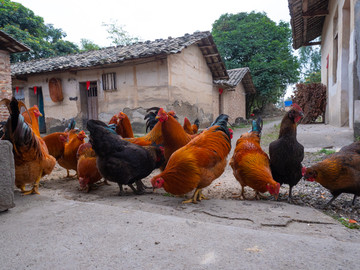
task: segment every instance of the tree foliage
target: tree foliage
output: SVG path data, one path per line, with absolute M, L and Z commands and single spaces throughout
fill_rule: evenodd
M 296 89 L 291 97 L 294 103 L 296 103 L 303 109 L 304 117 L 301 122 L 306 124 L 315 122 L 319 116 L 324 116 L 326 107 L 326 86 L 320 83 L 310 83 L 306 84 L 300 83 L 302 84 L 296 84 Z
M 108 39 L 110 39 L 114 45 L 119 46 L 117 45 L 123 46 L 132 45 L 130 44 L 136 43 L 139 41 L 139 37 L 133 37 L 125 30 L 125 26 L 123 25 L 118 24 L 117 20 L 113 20 L 109 23 L 103 23 L 102 25 L 107 28 L 106 29 L 108 33 L 109 34 Z
M 321 50 L 320 46 L 304 46 L 306 47 L 301 47 L 299 50 L 299 59 L 301 71 L 301 81 L 307 83 L 320 83 L 321 81 Z
M 276 103 L 280 97 L 284 96 L 287 85 L 298 81 L 299 73 L 299 63 L 297 58 L 292 54 L 291 41 L 291 30 L 288 23 L 282 22 L 277 24 L 267 17 L 266 13 L 258 13 L 254 12 L 248 13 L 243 12 L 236 14 L 227 14 L 221 15 L 219 19 L 214 22 L 212 32 L 215 42 L 224 60 L 227 69 L 231 69 L 243 67 L 249 67 L 257 91 L 255 95 L 247 96 L 247 115 L 249 115 L 251 109 L 255 107 L 262 109 L 266 103 Z
M 97 45 L 93 42 L 90 40 L 86 39 L 82 39 L 80 40 L 81 46 L 81 51 L 88 51 L 97 50 L 101 49 L 101 47 Z
M 30 52 L 18 54 L 11 54 L 11 62 L 25 61 L 33 59 L 49 57 L 59 55 L 65 55 L 71 53 L 75 53 L 79 51 L 79 49 L 77 45 L 71 42 L 63 40 L 67 35 L 61 28 L 56 28 L 51 24 L 45 24 L 43 18 L 34 14 L 34 12 L 20 4 L 9 0 L 0 0 L 0 29 L 31 48 Z

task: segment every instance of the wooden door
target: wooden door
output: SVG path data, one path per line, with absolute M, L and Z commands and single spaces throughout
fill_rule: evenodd
M 87 113 L 88 119 L 98 119 L 98 111 L 97 86 L 97 82 L 91 82 L 90 84 L 90 88 L 91 89 L 87 90 Z

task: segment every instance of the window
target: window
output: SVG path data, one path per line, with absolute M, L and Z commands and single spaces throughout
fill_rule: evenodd
M 102 82 L 103 90 L 116 90 L 116 73 L 107 73 L 102 75 Z
M 19 87 L 15 87 L 14 89 L 13 87 L 13 96 L 18 100 L 20 100 L 24 102 L 25 100 L 24 89 Z

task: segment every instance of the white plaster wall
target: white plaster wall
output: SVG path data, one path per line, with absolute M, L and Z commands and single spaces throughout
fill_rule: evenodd
M 352 127 L 353 113 L 353 99 L 352 76 L 350 72 L 352 68 L 354 56 L 354 47 L 353 38 L 354 26 L 353 7 L 355 0 L 350 0 L 350 12 L 343 9 L 345 0 L 329 0 L 329 15 L 326 17 L 322 34 L 322 56 L 321 60 L 322 72 L 321 70 L 322 83 L 327 86 L 328 99 L 326 113 L 326 122 L 336 126 L 348 126 Z M 338 57 L 337 66 L 337 79 L 334 83 L 333 71 L 336 67 L 333 65 L 334 35 L 334 19 L 337 9 L 338 11 Z M 347 21 L 350 16 L 350 27 L 343 27 L 343 23 Z M 327 56 L 329 56 L 329 62 L 328 69 L 326 69 L 327 61 Z
M 124 66 L 113 68 L 78 71 L 77 73 L 71 73 L 67 72 L 44 75 L 34 75 L 29 77 L 27 82 L 24 81 L 14 80 L 15 84 L 25 88 L 25 102 L 27 106 L 33 106 L 30 103 L 32 92 L 28 89 L 35 86 L 42 87 L 44 99 L 44 109 L 47 118 L 52 118 L 60 120 L 65 120 L 75 116 L 81 115 L 80 89 L 79 84 L 88 81 L 97 81 L 98 89 L 98 110 L 99 114 L 105 115 L 101 120 L 108 121 L 112 115 L 127 108 L 131 108 L 142 107 L 147 108 L 156 105 L 168 104 L 167 69 L 166 59 L 144 64 Z M 48 81 L 53 77 L 61 79 L 64 101 L 55 103 L 50 99 Z M 102 74 L 116 72 L 117 91 L 102 91 Z M 68 99 L 77 97 L 77 101 Z
M 218 108 L 214 108 L 215 103 L 214 100 L 218 94 L 218 90 L 213 87 L 213 78 L 210 70 L 200 50 L 197 45 L 191 45 L 179 54 L 169 55 L 168 59 L 169 73 L 169 102 L 172 103 L 178 100 L 189 102 L 192 105 L 202 108 L 205 114 L 215 114 L 215 118 L 218 113 Z

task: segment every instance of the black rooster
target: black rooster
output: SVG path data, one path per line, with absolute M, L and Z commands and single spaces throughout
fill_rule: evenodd
M 102 177 L 110 181 L 118 183 L 120 190 L 120 196 L 123 192 L 122 185 L 127 185 L 137 194 L 143 194 L 145 187 L 141 180 L 150 174 L 154 169 L 159 167 L 164 161 L 163 151 L 162 148 L 154 146 L 147 146 L 143 147 L 124 140 L 119 136 L 113 133 L 106 124 L 98 120 L 89 120 L 87 123 L 87 128 L 90 132 L 90 141 L 97 157 L 97 166 Z M 137 190 L 133 185 L 135 182 Z
M 273 178 L 277 182 L 281 184 L 289 184 L 289 199 L 291 199 L 292 193 L 292 187 L 298 183 L 302 177 L 302 165 L 301 163 L 304 157 L 304 147 L 298 142 L 296 137 L 297 133 L 297 122 L 303 117 L 303 113 L 301 109 L 297 104 L 293 104 L 293 105 L 283 118 L 280 127 L 279 138 L 271 143 L 269 146 L 270 166 Z

